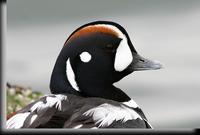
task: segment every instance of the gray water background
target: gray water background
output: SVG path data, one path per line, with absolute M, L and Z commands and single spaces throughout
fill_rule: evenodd
M 200 47 L 200 1 L 196 0 L 127 0 L 75 0 L 71 1 L 63 0 L 56 1 L 52 0 L 16 0 L 18 1 L 10 0 L 7 3 L 7 44 L 5 47 L 5 80 L 12 84 L 16 84 L 31 88 L 45 93 L 49 93 L 49 82 L 51 73 L 56 59 L 65 41 L 71 32 L 81 25 L 96 20 L 109 20 L 117 22 L 123 26 L 127 31 L 138 53 L 145 57 L 158 60 L 164 65 L 164 69 L 155 71 L 147 71 L 135 72 L 114 85 L 122 89 L 142 107 L 150 122 L 156 129 L 175 128 L 193 128 L 200 127 Z

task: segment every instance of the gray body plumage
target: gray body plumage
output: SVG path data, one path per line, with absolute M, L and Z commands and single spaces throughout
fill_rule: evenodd
M 59 94 L 57 95 L 49 95 L 45 96 L 38 100 L 30 104 L 21 110 L 17 112 L 17 114 L 7 121 L 7 128 L 15 128 L 18 123 L 16 119 L 19 114 L 29 114 L 25 116 L 19 116 L 21 117 L 25 117 L 24 121 L 20 128 L 136 128 L 134 127 L 141 128 L 151 128 L 147 121 L 144 115 L 135 108 L 128 107 L 128 106 L 122 103 L 111 100 L 100 98 L 85 98 L 78 96 L 70 94 L 64 95 Z M 126 113 L 129 113 L 130 115 L 126 117 Z

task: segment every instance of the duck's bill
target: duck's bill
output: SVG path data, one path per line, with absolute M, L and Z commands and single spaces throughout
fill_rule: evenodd
M 151 60 L 144 58 L 141 56 L 137 54 L 135 54 L 134 57 L 132 64 L 132 67 L 134 71 L 149 70 L 154 70 L 161 69 L 162 67 L 161 63 L 160 62 L 155 60 Z

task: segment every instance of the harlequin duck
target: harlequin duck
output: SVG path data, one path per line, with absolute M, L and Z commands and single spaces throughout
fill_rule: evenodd
M 11 117 L 7 121 L 6 126 L 8 129 L 27 128 L 106 128 L 152 128 L 152 127 L 141 109 L 136 103 L 135 101 L 119 88 L 115 87 L 113 84 L 134 71 L 148 70 L 153 69 L 153 70 L 162 68 L 160 63 L 156 61 L 152 61 L 144 58 L 139 55 L 133 45 L 125 29 L 120 25 L 114 22 L 106 21 L 96 21 L 84 25 L 75 30 L 67 39 L 56 61 L 52 74 L 50 82 L 50 89 L 52 94 L 47 95 L 19 110 Z

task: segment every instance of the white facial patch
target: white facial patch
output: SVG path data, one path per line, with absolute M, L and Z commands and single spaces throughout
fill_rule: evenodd
M 131 63 L 133 59 L 132 54 L 132 53 L 129 46 L 127 41 L 127 37 L 116 27 L 112 25 L 100 24 L 94 26 L 104 26 L 109 28 L 112 29 L 118 33 L 120 39 L 121 38 L 122 40 L 119 45 L 116 52 L 114 66 L 115 70 L 120 72 L 126 69 Z
M 128 67 L 131 63 L 133 59 L 131 51 L 127 43 L 127 40 L 122 39 L 121 43 L 120 44 L 117 49 L 117 51 L 115 55 L 115 58 L 114 67 L 116 71 L 122 71 Z
M 74 89 L 78 91 L 79 91 L 79 88 L 75 80 L 75 75 L 70 63 L 70 59 L 68 59 L 66 65 L 66 71 L 67 77 L 69 81 L 69 82 Z
M 83 52 L 80 54 L 80 58 L 82 62 L 88 63 L 91 59 L 92 58 L 90 54 L 87 52 Z

